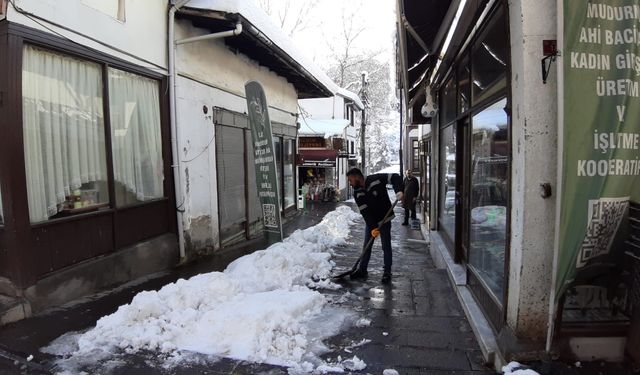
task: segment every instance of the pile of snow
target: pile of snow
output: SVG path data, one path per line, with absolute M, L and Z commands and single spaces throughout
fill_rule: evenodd
M 120 306 L 116 312 L 98 320 L 96 327 L 84 333 L 63 336 L 41 350 L 64 357 L 56 365 L 62 370 L 68 370 L 79 364 L 111 359 L 119 353 L 135 353 L 144 350 L 160 353 L 159 357 L 175 363 L 188 359 L 194 353 L 290 367 L 295 372 L 323 372 L 330 366 L 330 371 L 363 369 L 366 365 L 356 357 L 327 364 L 317 356 L 328 351 L 321 341 L 358 321 L 354 313 L 327 304 L 323 295 L 308 286 L 322 284 L 312 281 L 328 277 L 333 264 L 330 260 L 332 247 L 345 244 L 349 233 L 349 228 L 360 215 L 343 206 L 325 216 L 321 223 L 313 227 L 297 231 L 282 242 L 238 259 L 229 265 L 225 271 L 197 275 L 187 280 L 181 279 L 156 291 L 141 292 L 133 298 L 130 304 Z
M 502 367 L 503 374 L 506 375 L 540 375 L 539 373 L 535 371 L 530 369 L 523 365 L 517 362 L 511 362 L 505 366 Z

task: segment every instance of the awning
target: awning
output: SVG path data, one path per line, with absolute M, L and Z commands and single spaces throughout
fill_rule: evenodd
M 299 150 L 299 166 L 318 167 L 335 167 L 336 163 L 336 159 L 338 155 L 338 151 L 334 150 L 322 149 L 318 149 L 316 150 Z
M 430 71 L 437 61 L 439 50 L 444 40 L 444 25 L 450 24 L 459 0 L 397 0 L 399 30 L 398 35 L 400 43 L 398 62 L 400 66 L 400 74 L 406 95 L 407 104 L 413 104 L 415 95 L 421 91 Z
M 425 102 L 425 90 L 432 76 L 439 61 L 440 68 L 433 81 L 438 85 L 454 60 L 468 35 L 469 28 L 476 23 L 479 15 L 491 1 L 487 0 L 396 0 L 398 12 L 398 35 L 397 70 L 399 87 L 404 93 L 405 104 L 411 116 L 411 124 L 420 124 L 426 122 L 419 111 Z M 451 27 L 455 27 L 455 31 L 449 41 L 444 56 L 440 56 Z

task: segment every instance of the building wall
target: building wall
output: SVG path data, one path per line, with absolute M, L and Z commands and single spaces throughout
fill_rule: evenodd
M 179 75 L 176 91 L 177 101 L 176 110 L 179 144 L 179 154 L 182 161 L 180 171 L 184 197 L 184 228 L 188 251 L 218 248 L 220 243 L 215 138 L 215 128 L 213 120 L 213 108 L 217 107 L 240 113 L 246 113 L 247 107 L 244 92 L 244 84 L 250 80 L 256 80 L 263 85 L 269 108 L 270 120 L 295 127 L 296 123 L 297 103 L 297 94 L 294 88 L 288 81 L 256 63 L 244 55 L 236 54 L 227 48 L 222 40 L 212 40 L 180 45 L 176 52 L 176 68 Z M 206 34 L 210 31 L 195 28 L 187 21 L 179 20 L 176 25 L 176 38 L 180 39 L 192 36 Z
M 511 75 L 512 183 L 512 200 L 507 323 L 519 338 L 542 339 L 546 336 L 551 282 L 555 224 L 555 195 L 544 200 L 539 193 L 541 183 L 551 183 L 555 194 L 557 162 L 557 115 L 556 66 L 553 66 L 546 85 L 542 83 L 540 63 L 542 57 L 542 39 L 556 39 L 556 0 L 542 0 L 536 3 L 523 0 L 509 1 L 512 69 Z
M 104 52 L 119 58 L 157 71 L 166 72 L 167 62 L 167 51 L 166 46 L 168 1 L 162 0 L 122 0 L 125 7 L 125 17 L 124 21 L 119 20 L 88 5 L 81 0 L 14 0 L 16 6 L 27 12 L 45 18 L 48 22 L 35 19 L 60 35 L 99 51 Z M 21 24 L 44 31 L 51 32 L 25 15 L 18 13 L 11 4 L 7 4 L 7 17 L 9 21 Z M 62 25 L 69 30 L 54 26 L 50 23 Z M 104 0 L 103 1 L 117 3 L 119 0 Z
M 310 118 L 319 119 L 341 119 L 346 118 L 344 107 L 344 98 L 337 95 L 329 98 L 323 98 L 305 99 L 300 101 L 300 107 L 312 117 Z

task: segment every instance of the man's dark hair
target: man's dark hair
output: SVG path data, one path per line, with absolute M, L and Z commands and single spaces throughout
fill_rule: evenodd
M 346 176 L 353 176 L 351 175 L 357 176 L 364 177 L 360 169 L 356 168 L 351 168 L 346 174 Z

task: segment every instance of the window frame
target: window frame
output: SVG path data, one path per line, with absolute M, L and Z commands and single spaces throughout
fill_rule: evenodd
M 168 78 L 162 73 L 165 69 L 161 66 L 135 56 L 125 51 L 121 53 L 132 58 L 129 62 L 54 34 L 5 20 L 0 23 L 0 50 L 7 53 L 0 54 L 0 91 L 4 93 L 0 113 L 6 126 L 0 127 L 0 186 L 3 192 L 5 227 L 0 226 L 0 245 L 21 250 L 0 264 L 0 273 L 25 285 L 30 285 L 40 278 L 86 260 L 115 253 L 125 248 L 154 238 L 160 241 L 171 241 L 171 236 L 177 235 L 177 220 L 171 152 L 169 119 Z M 164 199 L 119 209 L 111 208 L 31 224 L 29 214 L 24 153 L 22 99 L 22 71 L 23 49 L 25 43 L 58 53 L 100 64 L 104 64 L 153 79 L 160 83 L 160 113 L 164 183 Z
M 169 135 L 166 130 L 168 118 L 168 105 L 165 101 L 164 89 L 167 85 L 166 77 L 161 74 L 135 65 L 127 61 L 123 61 L 81 45 L 63 40 L 54 36 L 44 35 L 39 31 L 31 32 L 29 27 L 9 24 L 18 30 L 20 41 L 14 48 L 16 55 L 15 60 L 20 62 L 16 69 L 19 73 L 15 80 L 20 88 L 16 93 L 18 102 L 22 104 L 23 96 L 21 87 L 23 80 L 22 73 L 23 69 L 22 62 L 24 55 L 25 46 L 29 45 L 58 55 L 67 56 L 99 65 L 101 70 L 103 111 L 104 120 L 105 142 L 109 199 L 108 206 L 97 210 L 75 214 L 63 217 L 34 222 L 29 221 L 31 228 L 38 228 L 65 222 L 72 221 L 104 214 L 112 214 L 118 211 L 122 211 L 166 201 L 172 200 L 173 190 L 170 183 L 173 179 L 170 167 L 170 150 L 165 146 Z M 115 195 L 112 145 L 108 78 L 110 67 L 157 81 L 159 91 L 160 129 L 162 140 L 163 180 L 163 197 L 141 202 L 137 202 L 117 207 Z M 21 104 L 19 111 L 19 132 L 23 132 L 24 121 Z M 21 137 L 20 151 L 24 154 L 24 141 Z M 26 171 L 23 171 L 25 178 L 22 184 L 26 190 Z M 19 168 L 25 169 L 24 162 Z M 28 212 L 28 201 L 25 206 Z
M 437 149 L 431 152 L 438 154 L 440 159 L 437 164 L 438 172 L 432 177 L 437 185 L 438 202 L 435 203 L 435 227 L 442 235 L 443 241 L 450 252 L 456 253 L 456 242 L 450 238 L 440 220 L 441 212 L 440 199 L 444 199 L 442 188 L 442 181 L 445 177 L 442 167 L 441 142 L 441 133 L 450 126 L 459 126 L 467 119 L 467 126 L 470 130 L 473 126 L 472 117 L 506 96 L 507 101 L 505 109 L 507 113 L 508 125 L 507 139 L 508 143 L 508 164 L 507 173 L 508 179 L 506 195 L 507 205 L 505 254 L 504 258 L 504 275 L 503 296 L 493 296 L 489 291 L 484 301 L 493 301 L 493 303 L 484 303 L 482 307 L 488 309 L 491 323 L 498 328 L 506 318 L 507 307 L 506 309 L 509 287 L 509 274 L 512 196 L 511 192 L 512 168 L 513 157 L 512 152 L 511 85 L 511 59 L 507 62 L 504 73 L 506 84 L 492 92 L 478 98 L 474 95 L 472 86 L 469 107 L 462 113 L 458 105 L 458 74 L 461 62 L 467 62 L 469 69 L 469 75 L 472 81 L 474 76 L 473 65 L 473 53 L 490 27 L 502 18 L 508 29 L 509 19 L 508 5 L 499 1 L 491 10 L 485 20 L 464 50 L 459 51 L 457 60 L 453 61 L 446 72 L 439 81 L 437 88 L 440 100 L 440 108 L 442 108 L 445 85 L 452 79 L 456 82 L 454 89 L 456 93 L 456 115 L 453 119 L 445 117 L 443 112 L 438 115 L 438 140 Z M 507 34 L 507 45 L 509 59 L 511 55 L 510 41 L 512 36 Z M 475 295 L 484 291 L 477 292 L 477 286 L 468 284 Z M 471 268 L 467 267 L 470 279 L 476 275 Z M 468 143 L 470 139 L 461 138 L 456 141 Z M 468 188 L 461 200 L 468 199 Z M 456 134 L 464 135 L 464 128 Z M 461 212 L 462 215 L 470 215 L 470 212 Z M 463 152 L 463 157 L 466 158 L 470 156 Z M 463 166 L 464 160 L 458 164 Z M 482 279 L 476 277 L 481 283 Z M 464 173 L 460 168 L 460 173 Z

